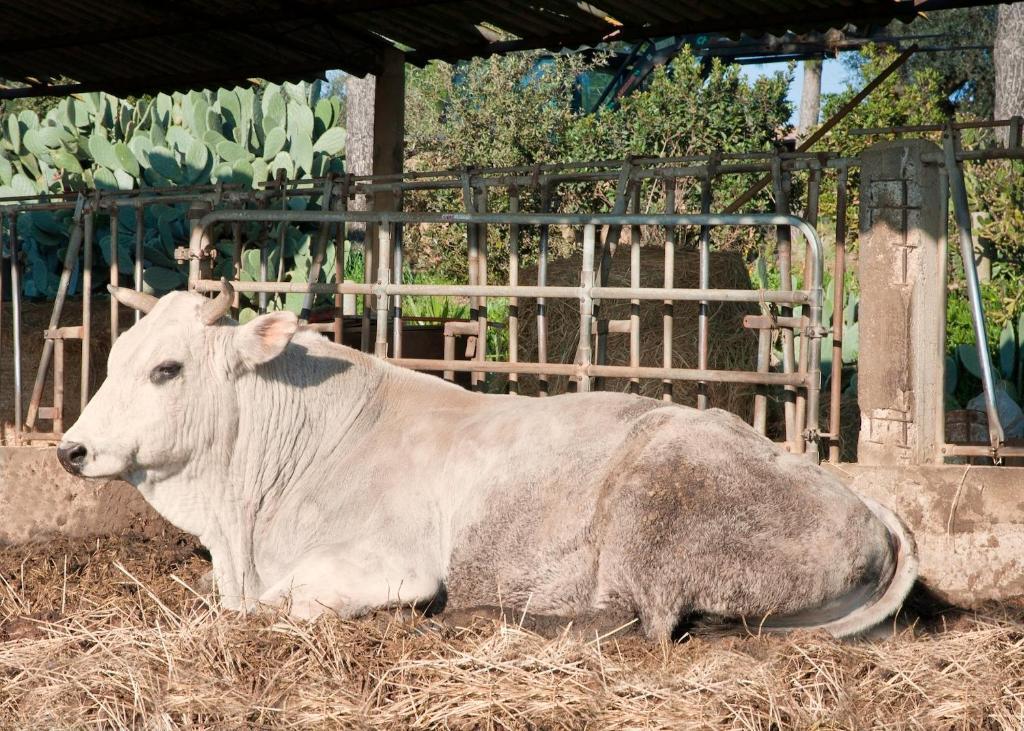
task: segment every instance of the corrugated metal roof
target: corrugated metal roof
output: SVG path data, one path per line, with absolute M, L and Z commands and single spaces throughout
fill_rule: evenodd
M 862 26 L 910 16 L 922 8 L 991 4 L 991 0 L 976 2 L 953 0 L 715 0 L 593 0 L 379 0 L 167 0 L 157 3 L 128 0 L 37 0 L 6 5 L 0 13 L 0 78 L 48 85 L 71 79 L 89 88 L 123 93 L 233 84 L 254 76 L 279 81 L 317 78 L 327 69 L 338 68 L 360 75 L 378 70 L 382 51 L 399 47 L 414 64 L 436 59 L 449 61 L 521 49 L 577 47 L 612 40 L 701 32 L 750 33 L 820 30 L 852 23 Z

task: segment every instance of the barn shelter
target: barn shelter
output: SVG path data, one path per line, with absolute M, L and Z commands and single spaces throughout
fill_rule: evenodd
M 463 0 L 393 0 L 342 2 L 334 0 L 302 0 L 298 2 L 220 0 L 216 3 L 178 2 L 161 4 L 89 0 L 78 5 L 73 29 L 67 26 L 67 4 L 42 0 L 24 12 L 5 10 L 0 36 L 0 78 L 22 82 L 28 87 L 13 93 L 36 95 L 101 90 L 116 94 L 147 93 L 233 85 L 254 77 L 276 81 L 318 78 L 327 69 L 338 68 L 357 75 L 385 73 L 397 52 L 414 65 L 434 60 L 450 61 L 540 47 L 555 50 L 612 41 L 635 41 L 650 37 L 697 33 L 762 34 L 884 24 L 895 18 L 907 20 L 929 10 L 991 3 L 962 0 L 884 0 L 825 2 L 810 0 L 723 2 L 633 2 L 612 0 L 590 3 L 561 0 L 475 2 Z
M 18 83 L 15 88 L 0 88 L 0 98 L 102 91 L 119 95 L 233 86 L 254 78 L 278 81 L 322 78 L 327 69 L 340 69 L 358 76 L 376 74 L 374 173 L 401 173 L 402 86 L 404 62 L 422 65 L 432 60 L 455 62 L 466 58 L 529 49 L 562 49 L 680 34 L 722 33 L 737 37 L 837 29 L 853 25 L 862 30 L 937 9 L 992 4 L 994 0 L 884 0 L 825 2 L 819 0 L 691 2 L 608 0 L 592 3 L 569 0 L 503 0 L 492 2 L 457 0 L 303 0 L 289 3 L 280 0 L 153 3 L 89 0 L 76 6 L 74 29 L 68 29 L 66 3 L 40 0 L 29 11 L 5 10 L 0 25 L 0 79 Z
M 374 74 L 373 175 L 401 174 L 404 65 L 537 48 L 556 50 L 679 33 L 714 32 L 759 37 L 766 33 L 822 31 L 845 25 L 869 26 L 931 10 L 987 3 L 926 0 L 827 3 L 817 2 L 667 3 L 477 2 L 273 3 L 170 4 L 159 8 L 126 2 L 80 7 L 75 32 L 54 32 L 64 26 L 65 7 L 43 0 L 29 13 L 5 17 L 0 32 L 0 77 L 18 83 L 0 96 L 53 95 L 99 90 L 122 94 L 244 84 L 248 79 L 293 80 L 319 78 L 326 69 L 340 68 L 357 75 Z M 865 308 L 887 324 L 875 339 L 864 333 L 861 406 L 865 423 L 861 464 L 843 466 L 861 489 L 897 506 L 902 514 L 914 517 L 914 528 L 924 548 L 926 571 L 941 575 L 957 599 L 990 597 L 1021 588 L 1020 580 L 999 586 L 1004 559 L 1024 548 L 1021 511 L 1015 492 L 1019 472 L 981 467 L 964 472 L 959 466 L 942 465 L 942 435 L 936 435 L 934 373 L 911 357 L 921 335 L 934 347 L 935 325 L 919 313 L 944 311 L 928 296 L 942 271 L 914 269 L 914 241 L 943 239 L 936 226 L 946 199 L 936 178 L 908 180 L 901 162 L 910 154 L 923 163 L 917 170 L 935 171 L 937 151 L 895 143 L 864 159 L 864 182 L 872 192 L 873 218 L 869 218 L 870 240 L 881 251 L 895 252 L 904 279 L 897 283 L 914 291 L 913 313 L 896 295 L 888 277 L 894 261 L 882 260 L 863 282 L 877 289 L 877 299 L 865 298 Z M 957 559 L 948 561 L 942 539 L 954 527 L 963 496 L 976 493 L 977 500 L 963 504 L 974 511 Z M 55 501 L 41 500 L 34 489 L 25 503 L 8 502 L 40 524 L 71 525 L 66 515 L 44 514 Z M 3 484 L 37 481 L 31 459 L 23 451 L 4 460 Z M 901 215 L 923 193 L 932 228 Z M 379 211 L 394 207 L 385 182 L 373 198 Z M 912 372 L 909 407 L 906 388 L 893 388 L 892 383 Z M 97 506 L 88 519 L 112 513 Z M 54 483 L 71 482 L 61 473 Z

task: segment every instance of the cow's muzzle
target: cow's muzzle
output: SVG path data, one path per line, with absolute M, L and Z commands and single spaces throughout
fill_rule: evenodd
M 75 442 L 62 442 L 57 449 L 57 456 L 62 466 L 70 473 L 74 475 L 80 475 L 86 459 L 88 451 L 85 445 Z

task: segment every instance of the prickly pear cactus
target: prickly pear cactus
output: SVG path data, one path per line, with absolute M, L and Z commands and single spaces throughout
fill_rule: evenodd
M 41 119 L 29 110 L 0 119 L 0 198 L 92 189 L 125 190 L 222 182 L 257 187 L 283 170 L 288 177 L 308 177 L 341 171 L 345 137 L 338 98 L 318 99 L 320 84 L 267 84 L 260 89 L 242 88 L 163 94 L 133 103 L 102 93 L 81 94 L 64 100 Z M 18 231 L 28 263 L 24 294 L 30 297 L 54 296 L 62 251 L 71 221 L 67 214 L 33 214 L 18 216 Z M 187 237 L 185 206 L 148 206 L 145 217 L 146 280 L 157 292 L 179 285 L 181 277 L 172 255 L 175 242 Z M 129 270 L 135 232 L 134 216 L 124 211 L 117 221 L 123 270 Z M 104 258 L 110 256 L 108 232 L 98 242 Z M 97 222 L 97 231 L 109 231 L 109 220 Z

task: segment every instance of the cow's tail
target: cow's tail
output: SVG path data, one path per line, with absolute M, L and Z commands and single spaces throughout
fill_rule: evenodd
M 786 615 L 771 615 L 758 622 L 749 618 L 741 623 L 744 630 L 751 633 L 784 633 L 802 629 L 823 630 L 838 638 L 854 636 L 871 629 L 899 611 L 918 577 L 918 562 L 916 544 L 902 521 L 892 512 L 872 499 L 861 497 L 863 502 L 888 530 L 891 568 L 879 577 L 881 584 L 860 586 L 826 605 Z M 703 635 L 732 634 L 737 630 L 737 620 L 705 617 L 696 621 L 692 629 Z
M 821 626 L 835 637 L 847 637 L 861 633 L 879 624 L 899 611 L 917 580 L 919 565 L 916 542 L 903 522 L 894 512 L 872 499 L 861 496 L 862 500 L 888 530 L 895 564 L 895 568 L 887 585 L 875 594 L 874 600 L 858 606 L 844 616 Z
M 838 602 L 830 605 L 827 611 L 812 610 L 782 617 L 768 618 L 760 628 L 773 632 L 801 629 L 821 629 L 838 638 L 853 636 L 871 629 L 899 611 L 918 577 L 918 561 L 916 544 L 911 534 L 898 516 L 887 508 L 869 498 L 861 496 L 863 502 L 887 529 L 894 566 L 886 584 L 873 587 L 863 587 L 850 593 Z

